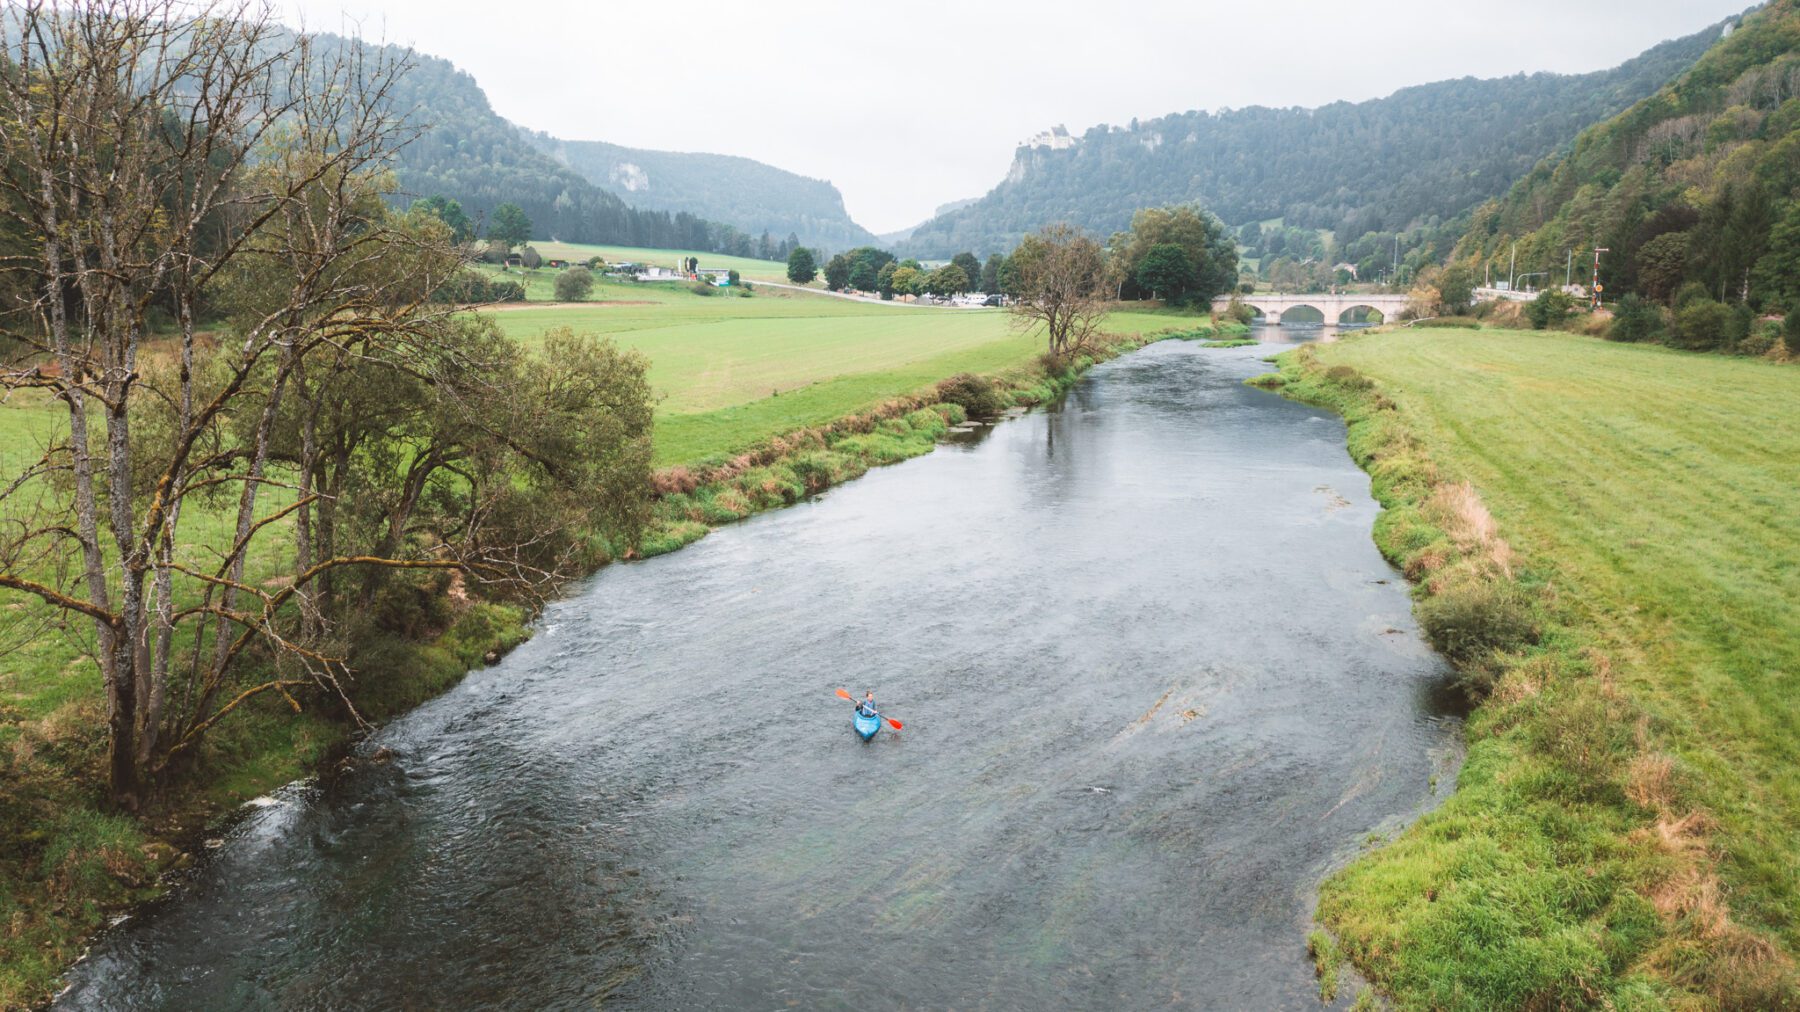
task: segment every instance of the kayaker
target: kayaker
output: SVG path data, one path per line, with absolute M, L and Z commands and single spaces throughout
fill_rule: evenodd
M 866 691 L 864 700 L 855 704 L 855 709 L 859 712 L 866 716 L 876 716 L 877 712 L 874 706 L 874 703 L 872 690 Z

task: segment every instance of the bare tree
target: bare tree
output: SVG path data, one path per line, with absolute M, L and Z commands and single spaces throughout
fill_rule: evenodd
M 325 53 L 273 23 L 267 9 L 241 2 L 188 4 L 179 0 L 32 0 L 8 11 L 0 60 L 0 203 L 32 244 L 7 251 L 0 268 L 31 301 L 8 324 L 3 390 L 42 389 L 67 407 L 68 431 L 29 472 L 8 479 L 8 497 L 56 475 L 68 492 L 8 528 L 0 553 L 0 588 L 21 591 L 91 620 L 108 702 L 111 794 L 125 808 L 138 804 L 141 775 L 156 757 L 184 747 L 247 697 L 334 681 L 337 662 L 294 638 L 275 621 L 276 611 L 324 574 L 346 566 L 451 567 L 458 559 L 315 557 L 275 594 L 246 583 L 246 561 L 257 538 L 320 500 L 318 489 L 271 472 L 270 449 L 285 397 L 320 349 L 355 355 L 359 342 L 400 340 L 430 330 L 426 298 L 460 262 L 438 231 L 397 226 L 380 212 L 385 163 L 408 129 L 387 100 L 403 64 L 354 46 Z M 184 551 L 179 526 L 194 497 L 232 491 L 236 528 L 208 565 Z M 273 675 L 218 702 L 233 662 L 253 643 L 285 659 Z M 165 720 L 180 642 L 189 643 L 181 720 Z M 228 340 L 213 349 L 198 331 L 202 311 L 232 313 Z M 78 556 L 80 572 L 64 580 L 44 560 Z M 174 332 L 152 333 L 153 313 L 168 313 Z M 232 439 L 226 423 L 254 417 L 248 433 Z
M 1097 241 L 1068 224 L 1054 224 L 1024 238 L 1009 259 L 1014 275 L 1015 298 L 1012 311 L 1027 330 L 1043 326 L 1051 355 L 1060 359 L 1072 358 L 1091 347 L 1110 308 L 1108 264 L 1105 251 Z

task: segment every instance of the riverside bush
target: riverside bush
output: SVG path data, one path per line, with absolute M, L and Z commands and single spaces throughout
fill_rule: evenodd
M 1002 413 L 1008 405 L 1006 399 L 989 378 L 967 373 L 962 373 L 940 382 L 937 387 L 938 397 L 944 402 L 960 405 L 970 418 L 991 418 Z
M 1524 593 L 1512 582 L 1472 577 L 1450 583 L 1418 603 L 1416 610 L 1422 629 L 1433 646 L 1455 663 L 1464 664 L 1479 661 L 1496 652 L 1513 651 L 1536 641 L 1537 631 L 1532 606 Z
M 1356 370 L 1348 366 L 1339 365 L 1329 368 L 1326 372 L 1326 376 L 1329 381 L 1345 388 L 1358 391 L 1367 390 L 1373 386 L 1372 382 Z

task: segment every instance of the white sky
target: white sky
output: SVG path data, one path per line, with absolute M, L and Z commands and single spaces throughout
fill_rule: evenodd
M 856 221 L 879 233 L 916 224 L 943 203 L 984 193 L 1002 178 L 1019 140 L 1061 122 L 1077 135 L 1091 126 L 1200 108 L 1304 105 L 1379 97 L 1404 86 L 1463 76 L 1491 77 L 1542 70 L 1582 72 L 1613 66 L 1666 39 L 1686 35 L 1749 6 L 1747 0 L 1393 0 L 1378 5 L 1339 0 L 1165 0 L 1110 4 L 1064 0 L 968 0 L 952 4 L 752 0 L 741 3 L 621 0 L 276 0 L 311 30 L 350 31 L 446 58 L 474 75 L 502 117 L 568 139 L 602 140 L 637 147 L 743 155 L 838 185 Z

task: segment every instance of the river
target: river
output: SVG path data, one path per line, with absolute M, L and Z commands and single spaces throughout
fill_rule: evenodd
M 73 972 L 60 1008 L 657 1008 L 1318 1008 L 1304 942 L 1317 881 L 1373 833 L 1404 824 L 1451 784 L 1460 733 L 1441 663 L 1415 631 L 1406 586 L 1369 541 L 1376 508 L 1334 416 L 1243 385 L 1268 348 L 1214 349 L 1167 341 L 1097 367 L 1056 407 L 1005 421 L 794 507 L 735 524 L 667 557 L 607 568 L 548 609 L 535 638 L 369 739 L 350 773 L 292 786 L 245 808 L 174 896 L 105 934 Z M 858 742 L 837 687 L 868 689 L 906 729 Z

